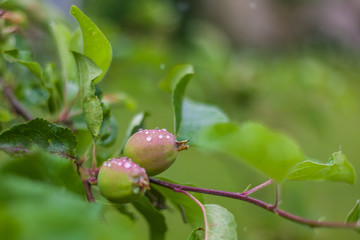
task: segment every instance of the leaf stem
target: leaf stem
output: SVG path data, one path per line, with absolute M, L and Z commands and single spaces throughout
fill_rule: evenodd
M 243 201 L 248 202 L 264 209 L 280 216 L 291 221 L 314 228 L 324 227 L 325 228 L 344 228 L 351 229 L 360 228 L 360 223 L 354 222 L 332 222 L 313 220 L 301 217 L 284 211 L 277 208 L 277 204 L 278 200 L 276 200 L 275 204 L 270 204 L 257 199 L 249 197 L 242 193 L 229 192 L 225 191 L 217 190 L 195 187 L 187 186 L 171 183 L 153 178 L 149 178 L 152 183 L 178 191 L 180 190 L 184 191 L 197 192 L 211 195 L 215 195 L 230 198 L 237 199 Z
M 207 229 L 208 225 L 206 213 L 205 209 L 201 202 L 192 195 L 189 193 L 185 191 L 178 188 L 174 188 L 172 189 L 176 192 L 179 192 L 184 194 L 191 198 L 196 204 L 200 207 L 203 214 L 204 222 L 204 240 L 207 240 Z
M 93 145 L 92 160 L 92 170 L 95 171 L 97 167 L 96 151 L 96 143 L 94 139 L 93 141 Z
M 269 180 L 249 190 L 241 193 L 241 194 L 246 196 L 251 194 L 266 186 L 271 184 L 272 182 L 273 184 L 273 180 L 271 179 L 269 179 Z

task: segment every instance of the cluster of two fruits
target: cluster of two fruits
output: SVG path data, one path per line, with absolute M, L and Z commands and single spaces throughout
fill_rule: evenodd
M 130 202 L 140 198 L 149 187 L 149 180 L 148 175 L 151 176 L 159 174 L 169 168 L 175 160 L 178 152 L 188 148 L 187 141 L 178 142 L 174 136 L 164 129 L 144 130 L 140 129 L 137 133 L 133 134 L 128 140 L 124 149 L 124 157 L 110 159 L 103 163 L 98 175 L 98 182 L 100 193 L 111 202 L 121 203 Z

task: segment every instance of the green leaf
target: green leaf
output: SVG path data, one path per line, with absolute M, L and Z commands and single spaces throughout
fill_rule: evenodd
M 117 129 L 118 131 L 117 123 L 116 119 L 111 115 L 111 111 L 109 107 L 107 105 L 103 104 L 102 103 L 103 113 L 103 121 L 100 130 L 99 144 L 100 144 L 105 147 L 111 146 L 116 140 L 118 134 Z
M 137 239 L 129 229 L 120 221 L 115 224 L 105 223 L 103 219 L 103 206 L 98 203 L 89 203 L 85 201 L 77 195 L 52 185 L 7 174 L 5 175 L 0 175 L 0 232 L 7 235 L 1 235 L 1 239 L 9 239 L 13 236 L 17 239 L 50 239 L 54 240 L 69 239 L 85 239 L 90 240 L 105 239 L 109 240 L 122 239 Z
M 144 124 L 145 118 L 146 118 L 148 114 L 145 112 L 140 112 L 133 117 L 132 121 L 131 121 L 126 134 L 125 140 L 122 147 L 121 154 L 122 154 L 127 141 L 129 137 L 135 133 L 135 132 L 139 131 L 140 128 L 144 128 Z
M 197 141 L 197 137 L 200 131 L 206 127 L 218 123 L 224 123 L 229 121 L 225 113 L 217 107 L 210 105 L 199 103 L 194 102 L 188 99 L 184 99 L 182 109 L 182 118 L 181 127 L 177 137 L 178 141 L 189 139 L 191 143 L 196 145 Z
M 148 199 L 148 198 L 144 197 L 139 200 L 132 202 L 133 206 L 142 214 L 148 223 L 149 224 L 150 236 L 149 240 L 164 240 L 167 229 L 165 218 L 161 212 L 154 207 Z
M 196 202 L 195 202 L 185 194 L 178 192 L 176 192 L 171 189 L 154 184 L 151 184 L 151 188 L 154 188 L 162 194 L 171 201 L 171 202 L 181 214 L 183 214 L 188 223 L 193 227 L 198 227 L 203 225 L 203 216 L 201 210 L 198 206 Z M 192 195 L 202 203 L 204 202 L 203 194 L 197 193 L 192 193 Z M 159 179 L 169 182 L 179 184 L 175 182 L 168 179 L 160 178 Z M 191 186 L 196 186 L 191 184 L 182 184 L 180 185 Z
M 78 194 L 82 196 L 86 199 L 85 190 L 79 175 L 75 169 L 74 162 L 69 159 L 47 153 L 39 149 L 40 150 L 33 151 L 29 154 L 18 159 L 13 159 L 12 161 L 8 161 L 7 164 L 3 165 L 0 171 L 4 173 L 10 173 L 35 180 L 39 180 L 42 181 L 65 188 L 70 191 Z
M 10 121 L 16 117 L 8 110 L 7 109 L 0 106 L 0 122 L 5 123 Z
M 233 215 L 226 209 L 218 205 L 214 204 L 206 204 L 204 206 L 206 214 L 207 222 L 207 230 L 206 234 L 207 236 L 207 240 L 237 240 L 236 222 Z
M 62 127 L 58 125 L 54 124 L 42 119 L 34 119 L 34 120 L 21 124 L 17 125 L 6 131 L 0 134 L 0 149 L 10 154 L 16 154 L 27 153 L 35 145 L 39 147 L 44 149 L 49 152 L 58 154 L 62 156 L 66 156 L 75 157 L 75 150 L 77 142 L 75 137 L 70 129 Z
M 82 32 L 83 40 L 84 52 L 83 50 L 84 55 L 88 57 L 93 60 L 96 64 L 102 71 L 101 75 L 100 75 L 95 79 L 94 83 L 99 82 L 103 77 L 107 71 L 110 65 L 112 57 L 112 51 L 111 46 L 109 42 L 105 36 L 99 29 L 80 9 L 75 6 L 71 6 L 71 15 L 76 19 L 80 26 Z
M 207 127 L 199 134 L 198 141 L 199 146 L 210 151 L 215 151 L 229 155 L 252 166 L 266 174 L 275 180 L 280 181 L 285 178 L 290 168 L 291 168 L 297 163 L 303 161 L 303 155 L 301 150 L 293 140 L 281 134 L 272 131 L 258 123 L 248 122 L 240 125 L 233 123 L 225 123 L 217 124 Z
M 43 71 L 40 65 L 36 62 L 32 61 L 32 56 L 30 52 L 24 51 L 20 51 L 16 49 L 12 49 L 14 50 L 8 50 L 3 52 L 4 59 L 8 61 L 8 62 L 17 63 L 21 64 L 26 67 L 37 77 L 42 80 L 43 78 Z
M 101 126 L 103 121 L 102 109 L 101 104 L 99 100 L 96 96 L 88 96 L 84 98 L 83 103 L 83 114 L 89 130 L 92 136 L 96 139 L 100 133 Z
M 200 228 L 197 228 L 193 230 L 188 239 L 189 240 L 204 240 L 204 229 Z
M 351 209 L 346 218 L 346 222 L 350 223 L 353 222 L 360 224 L 360 201 L 358 200 L 357 199 L 355 206 Z M 360 225 L 356 230 L 356 231 L 360 233 Z
M 64 80 L 65 78 L 65 82 L 71 81 L 72 82 L 78 82 L 77 77 L 78 79 L 75 60 L 73 55 L 70 51 L 70 45 L 72 37 L 72 33 L 70 31 L 64 24 L 52 22 L 50 25 L 50 28 L 52 32 L 52 34 L 56 43 L 59 56 L 62 68 L 62 75 Z
M 172 89 L 172 102 L 174 114 L 175 128 L 176 135 L 180 129 L 182 121 L 182 108 L 184 95 L 186 87 L 188 83 L 194 74 L 193 66 L 185 64 L 187 65 L 179 65 L 173 68 L 168 76 L 165 81 L 167 88 Z
M 79 75 L 82 91 L 83 115 L 87 124 L 89 130 L 91 134 L 94 138 L 98 137 L 103 120 L 103 112 L 102 108 L 101 103 L 98 98 L 95 94 L 95 86 L 94 81 L 101 73 L 101 69 L 89 58 L 81 54 L 73 52 L 75 56 L 76 61 L 78 68 Z
M 352 166 L 343 153 L 340 151 L 332 154 L 329 159 L 327 163 L 318 163 L 313 161 L 307 160 L 299 163 L 295 165 L 293 169 L 291 170 L 287 179 L 292 180 L 316 180 L 325 181 L 323 180 L 332 181 L 340 181 L 345 182 L 351 184 L 355 184 L 355 172 Z

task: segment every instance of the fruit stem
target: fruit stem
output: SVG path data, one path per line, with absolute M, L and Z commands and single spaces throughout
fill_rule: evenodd
M 187 150 L 190 146 L 185 143 L 189 142 L 189 140 L 184 140 L 182 141 L 176 141 L 177 149 L 177 151 Z

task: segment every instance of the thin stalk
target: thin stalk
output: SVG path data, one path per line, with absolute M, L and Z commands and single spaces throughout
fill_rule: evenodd
M 354 222 L 332 222 L 313 220 L 304 218 L 287 212 L 276 208 L 277 204 L 270 204 L 257 199 L 249 197 L 241 193 L 237 193 L 218 190 L 209 189 L 196 187 L 187 186 L 171 183 L 153 178 L 149 178 L 152 183 L 165 187 L 172 189 L 175 191 L 181 190 L 185 191 L 196 192 L 212 195 L 215 195 L 230 198 L 241 200 L 255 205 L 289 220 L 294 222 L 314 228 L 318 228 L 322 227 L 327 228 L 342 228 L 351 229 L 360 228 L 360 223 Z
M 273 184 L 273 180 L 271 179 L 267 181 L 247 191 L 241 193 L 241 194 L 246 196 L 251 194 L 257 191 L 266 186 L 271 184 L 272 182 Z
M 189 193 L 185 191 L 180 189 L 175 188 L 173 189 L 175 192 L 179 192 L 184 194 L 191 198 L 196 204 L 200 207 L 203 214 L 204 222 L 204 240 L 207 240 L 207 229 L 208 225 L 207 221 L 206 212 L 204 207 L 202 203 L 197 199 Z
M 88 180 L 84 179 L 82 181 L 84 185 L 86 191 L 87 199 L 90 202 L 94 202 L 95 200 L 95 199 L 92 193 L 91 188 L 91 184 Z
M 95 171 L 97 167 L 96 151 L 96 144 L 94 139 L 93 141 L 93 145 L 92 160 L 92 170 Z
M 14 94 L 11 88 L 7 86 L 6 85 L 4 80 L 0 77 L 0 83 L 2 87 L 3 92 L 5 97 L 8 101 L 11 107 L 15 113 L 23 117 L 25 120 L 29 121 L 33 119 L 33 117 L 21 104 L 17 99 Z

